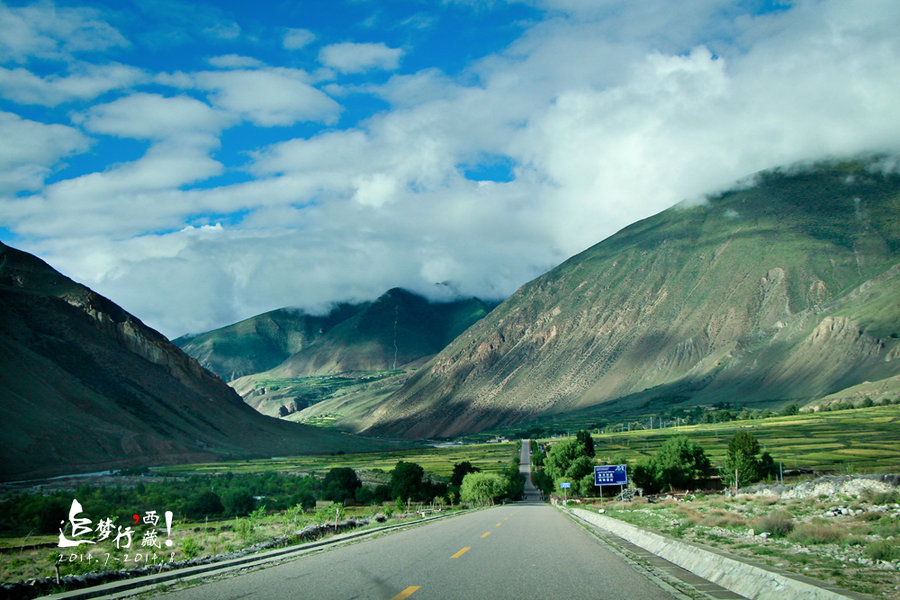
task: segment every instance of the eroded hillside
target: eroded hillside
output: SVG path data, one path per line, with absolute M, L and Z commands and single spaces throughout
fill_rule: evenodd
M 900 176 L 879 159 L 824 164 L 762 173 L 739 189 L 708 198 L 705 203 L 678 206 L 634 224 L 529 283 L 450 345 L 371 415 L 368 431 L 414 437 L 449 436 L 517 422 L 542 415 L 601 405 L 629 409 L 727 401 L 738 405 L 775 406 L 791 401 L 809 401 L 861 383 L 888 378 L 899 373 L 900 303 L 900 254 Z

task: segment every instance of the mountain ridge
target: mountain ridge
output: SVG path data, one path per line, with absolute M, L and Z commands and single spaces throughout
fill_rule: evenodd
M 254 409 L 271 416 L 286 417 L 333 396 L 367 392 L 375 381 L 396 386 L 414 369 L 436 354 L 469 326 L 489 313 L 496 304 L 476 298 L 465 298 L 448 301 L 433 301 L 402 288 L 392 288 L 373 301 L 337 304 L 325 315 L 312 316 L 294 309 L 279 309 L 201 335 L 175 340 L 188 352 L 219 373 L 246 373 L 230 380 L 230 384 Z
M 674 207 L 631 225 L 525 285 L 456 340 L 417 373 L 366 422 L 364 432 L 421 437 L 460 435 L 630 398 L 633 404 L 713 403 L 731 399 L 747 405 L 776 405 L 824 396 L 869 377 L 882 378 L 896 375 L 900 313 L 890 300 L 900 289 L 896 266 L 900 261 L 900 176 L 894 171 L 879 168 L 878 158 L 821 163 L 760 173 L 747 185 L 709 198 L 705 203 Z M 867 304 L 856 300 L 868 292 Z
M 127 467 L 229 458 L 314 453 L 385 445 L 273 419 L 257 414 L 228 386 L 156 332 L 106 298 L 60 274 L 38 258 L 0 243 L 0 411 L 4 424 L 0 480 L 23 479 Z

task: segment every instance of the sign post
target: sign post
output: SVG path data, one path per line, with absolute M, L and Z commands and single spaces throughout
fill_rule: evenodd
M 594 485 L 600 487 L 610 485 L 619 485 L 624 492 L 624 486 L 628 485 L 627 469 L 627 465 L 605 465 L 594 467 Z M 602 502 L 602 488 L 601 490 L 601 504 Z
M 566 502 L 567 494 L 567 490 L 571 488 L 571 483 L 569 482 L 561 482 L 560 485 L 561 489 L 563 489 L 564 493 L 564 505 Z

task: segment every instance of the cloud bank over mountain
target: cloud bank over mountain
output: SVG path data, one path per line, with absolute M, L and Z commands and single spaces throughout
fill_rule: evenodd
M 461 294 L 495 299 L 624 226 L 687 198 L 697 198 L 752 172 L 799 160 L 864 151 L 900 151 L 900 6 L 890 1 L 809 0 L 787 3 L 690 0 L 674 10 L 666 3 L 549 1 L 514 3 L 446 3 L 426 10 L 418 3 L 339 3 L 329 14 L 275 13 L 264 4 L 239 12 L 175 3 L 111 10 L 99 4 L 0 6 L 0 137 L 22 141 L 0 149 L 0 239 L 37 254 L 170 336 L 206 330 L 283 305 L 323 311 L 333 301 L 369 299 L 396 285 L 437 297 Z

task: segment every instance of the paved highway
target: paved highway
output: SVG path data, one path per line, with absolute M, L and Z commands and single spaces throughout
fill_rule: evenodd
M 550 506 L 537 502 L 538 494 L 528 480 L 528 500 L 434 522 L 411 529 L 342 546 L 267 568 L 202 584 L 162 596 L 168 600 L 210 600 L 295 598 L 299 599 L 368 598 L 425 600 L 432 599 L 529 599 L 534 598 L 667 600 L 673 597 L 638 572 L 592 535 Z M 522 447 L 522 471 L 529 472 L 528 442 Z

